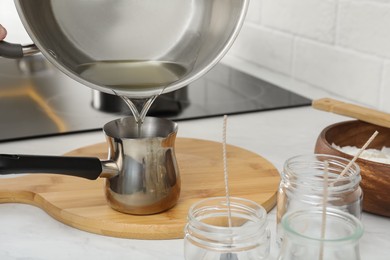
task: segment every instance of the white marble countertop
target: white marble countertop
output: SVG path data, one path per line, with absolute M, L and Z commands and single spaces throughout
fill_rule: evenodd
M 151 259 L 168 260 L 183 259 L 183 240 L 139 240 L 114 238 L 93 234 L 75 229 L 59 222 L 52 218 L 42 210 L 33 206 L 18 204 L 0 204 L 0 259 L 139 259 Z M 228 120 L 227 139 L 228 143 L 256 152 L 274 164 L 279 171 L 285 160 L 291 156 L 313 152 L 315 141 L 320 131 L 326 126 L 332 123 L 349 119 L 344 117 L 315 110 L 309 107 L 297 108 L 230 116 Z M 104 141 L 103 133 L 99 132 L 89 133 L 5 143 L 0 143 L 0 153 L 50 154 L 59 155 L 79 147 Z M 390 219 L 364 213 L 362 219 L 365 229 L 364 235 L 360 242 L 361 256 L 363 260 L 378 259 L 389 259 L 390 253 Z M 221 141 L 222 130 L 222 118 L 212 118 L 199 120 L 179 122 L 179 137 L 187 137 L 211 140 Z M 275 208 L 268 215 L 269 224 L 274 239 L 275 235 Z M 271 256 L 275 257 L 277 253 L 276 244 L 272 241 Z

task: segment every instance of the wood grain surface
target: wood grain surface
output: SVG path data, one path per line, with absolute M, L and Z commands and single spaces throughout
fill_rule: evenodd
M 56 219 L 68 225 L 79 229 L 98 234 L 117 237 L 143 239 L 167 239 L 182 238 L 188 210 L 193 203 L 203 198 L 219 196 L 224 196 L 224 185 L 222 147 L 220 143 L 198 139 L 178 138 L 176 142 L 176 155 L 180 170 L 182 185 L 180 199 L 175 207 L 160 214 L 141 216 L 120 213 L 110 208 L 106 203 L 104 192 L 105 180 L 101 178 L 93 181 L 75 177 L 50 174 L 32 174 L 16 177 L 7 178 L 3 177 L 0 180 L 0 203 L 23 203 L 35 205 L 41 208 Z M 231 196 L 250 199 L 260 204 L 268 211 L 276 204 L 276 195 L 279 182 L 279 173 L 272 164 L 259 155 L 238 147 L 227 145 L 227 154 Z M 107 157 L 106 144 L 102 143 L 80 148 L 65 155 L 76 156 L 96 156 L 102 159 Z
M 324 98 L 322 99 L 314 100 L 312 103 L 312 107 L 321 110 L 337 114 L 346 116 L 377 125 L 390 128 L 390 114 L 386 113 L 373 109 L 357 105 L 344 102 L 329 98 Z

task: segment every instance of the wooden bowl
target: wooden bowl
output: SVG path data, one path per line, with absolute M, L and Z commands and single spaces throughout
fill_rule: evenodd
M 361 148 L 367 141 L 375 131 L 380 132 L 367 148 L 380 149 L 384 146 L 390 147 L 390 128 L 383 127 L 357 120 L 335 123 L 327 127 L 320 133 L 315 146 L 315 153 L 320 154 L 329 154 L 351 159 L 354 157 L 341 151 L 336 148 L 332 147 L 333 143 L 341 147 L 346 146 L 354 146 Z M 359 158 L 355 161 L 361 167 L 361 174 L 362 178 L 361 185 L 364 193 L 363 198 L 363 210 L 375 214 L 390 217 L 390 164 L 376 162 Z

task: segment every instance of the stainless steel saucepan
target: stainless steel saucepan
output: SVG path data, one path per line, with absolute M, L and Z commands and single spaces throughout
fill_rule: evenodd
M 0 56 L 11 58 L 18 58 L 41 51 L 47 59 L 66 74 L 85 85 L 107 93 L 134 98 L 143 98 L 169 92 L 185 86 L 205 73 L 219 61 L 231 46 L 243 23 L 249 0 L 118 0 L 114 1 L 104 0 L 95 1 L 85 0 L 14 0 L 18 12 L 23 24 L 35 45 L 22 46 L 5 42 L 0 42 Z
M 133 214 L 154 214 L 168 209 L 174 206 L 179 198 L 180 190 L 180 176 L 175 154 L 174 146 L 177 130 L 177 123 L 164 119 L 147 117 L 142 125 L 138 125 L 133 117 L 127 117 L 109 122 L 103 128 L 108 146 L 108 160 L 102 160 L 92 157 L 42 156 L 6 154 L 0 154 L 0 174 L 39 173 L 55 173 L 81 177 L 93 180 L 102 177 L 106 178 L 105 194 L 109 205 L 113 208 L 121 212 Z

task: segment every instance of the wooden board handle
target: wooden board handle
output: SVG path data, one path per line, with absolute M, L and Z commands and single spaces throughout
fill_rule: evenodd
M 363 121 L 377 125 L 390 128 L 390 114 L 378 111 L 378 110 L 368 108 L 348 103 L 343 102 L 329 98 L 324 98 L 322 99 L 314 100 L 312 103 L 312 107 L 321 110 L 329 112 L 354 118 Z

